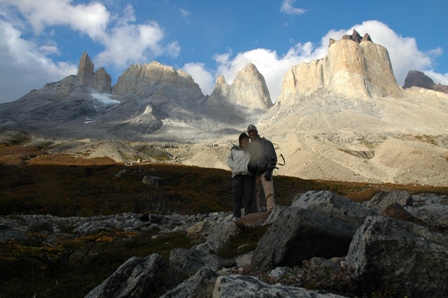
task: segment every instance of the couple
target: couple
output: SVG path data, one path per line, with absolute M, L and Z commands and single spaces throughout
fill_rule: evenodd
M 262 185 L 265 194 L 267 209 L 269 212 L 275 207 L 274 190 L 272 174 L 277 162 L 277 156 L 273 144 L 268 140 L 259 136 L 257 128 L 251 124 L 247 127 L 247 133 L 242 133 L 239 137 L 239 146 L 234 146 L 231 150 L 228 160 L 228 165 L 232 170 L 232 192 L 234 204 L 234 220 L 241 218 L 241 209 L 244 201 L 245 214 L 256 212 L 260 212 L 260 194 Z

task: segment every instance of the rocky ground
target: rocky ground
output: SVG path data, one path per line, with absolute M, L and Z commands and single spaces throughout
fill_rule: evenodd
M 445 144 L 448 136 L 423 136 L 419 137 L 402 135 L 394 137 L 378 137 L 377 143 L 368 143 L 363 141 L 362 136 L 351 135 L 356 141 L 340 143 L 341 134 L 334 139 L 326 134 L 314 135 L 306 133 L 293 134 L 267 137 L 272 140 L 276 148 L 279 161 L 278 169 L 274 170 L 276 175 L 299 177 L 303 179 L 313 179 L 358 182 L 408 184 L 442 186 L 448 186 L 448 149 Z M 189 165 L 212 168 L 228 169 L 227 162 L 227 156 L 232 145 L 237 143 L 236 137 L 228 137 L 200 143 L 160 142 L 129 142 L 116 140 L 80 139 L 53 140 L 30 136 L 24 144 L 41 147 L 49 147 L 49 154 L 68 154 L 80 158 L 94 158 L 109 157 L 117 162 L 122 162 L 127 164 L 151 162 L 159 162 Z M 3 132 L 0 136 L 0 141 L 5 143 L 9 139 L 19 137 L 20 133 L 10 134 Z

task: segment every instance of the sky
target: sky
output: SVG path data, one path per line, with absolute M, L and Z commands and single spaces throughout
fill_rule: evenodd
M 217 77 L 222 74 L 228 84 L 232 82 L 237 72 L 251 61 L 265 78 L 273 103 L 280 94 L 283 77 L 289 68 L 300 63 L 322 58 L 326 55 L 330 38 L 338 40 L 345 34 L 351 34 L 354 28 L 362 36 L 367 32 L 374 42 L 383 46 L 388 50 L 397 83 L 402 86 L 409 69 L 422 71 L 437 83 L 448 85 L 448 0 L 411 1 L 407 0 L 343 0 L 228 0 L 224 1 L 202 0 L 95 0 L 0 0 L 0 103 L 16 100 L 34 89 L 40 89 L 47 83 L 59 81 L 70 75 L 76 75 L 79 61 L 83 52 L 87 52 L 95 65 L 95 71 L 102 66 L 111 76 L 114 85 L 120 76 L 131 64 L 145 64 L 154 61 L 187 72 L 200 87 L 204 95 L 209 95 L 213 90 Z

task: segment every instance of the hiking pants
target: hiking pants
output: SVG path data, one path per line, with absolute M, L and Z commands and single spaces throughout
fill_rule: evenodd
M 255 190 L 254 209 L 257 213 L 261 211 L 260 199 L 261 199 L 261 188 L 262 186 L 264 191 L 266 202 L 266 207 L 268 211 L 272 211 L 275 206 L 274 191 L 273 177 L 270 181 L 265 180 L 264 173 L 256 176 L 255 181 Z
M 244 175 L 237 175 L 232 178 L 232 193 L 234 205 L 233 213 L 234 217 L 241 217 L 241 209 L 244 203 L 244 210 L 245 214 L 253 213 L 254 195 L 254 176 Z

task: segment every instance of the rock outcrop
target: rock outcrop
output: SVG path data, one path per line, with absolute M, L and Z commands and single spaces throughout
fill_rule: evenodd
M 305 96 L 311 96 L 319 91 L 323 91 L 337 95 L 352 98 L 360 98 L 365 99 L 387 97 L 401 97 L 405 94 L 396 82 L 393 72 L 392 67 L 387 49 L 380 45 L 373 43 L 368 36 L 362 39 L 358 38 L 359 35 L 355 30 L 352 37 L 333 42 L 329 46 L 328 53 L 324 58 L 312 61 L 308 63 L 304 62 L 290 68 L 284 78 L 282 88 L 282 93 L 279 98 L 278 102 L 282 104 L 292 104 L 296 102 L 298 98 Z
M 94 65 L 86 51 L 84 52 L 80 60 L 79 64 L 77 77 L 81 85 L 86 87 L 90 87 L 101 93 L 111 93 L 111 79 L 110 75 L 109 75 L 102 66 L 97 72 L 94 73 Z
M 172 274 L 172 268 L 163 259 L 160 255 L 154 254 L 144 258 L 132 257 L 118 268 L 113 274 L 100 285 L 94 289 L 85 296 L 86 298 L 107 297 L 148 297 L 148 293 L 156 293 L 159 288 L 172 286 L 175 281 Z
M 439 277 L 448 275 L 448 237 L 416 224 L 379 216 L 377 217 L 368 217 L 363 225 L 356 232 L 347 255 L 347 263 L 353 266 L 358 277 L 358 287 L 364 292 L 370 292 L 379 289 L 396 289 L 400 296 L 419 297 L 424 297 L 433 293 L 434 297 L 441 297 L 448 294 L 448 284 L 444 281 L 440 280 Z
M 244 127 L 247 123 L 258 121 L 260 115 L 268 110 L 273 105 L 270 96 L 264 77 L 260 73 L 254 64 L 249 63 L 240 71 L 239 71 L 231 84 L 227 84 L 225 79 L 222 75 L 217 78 L 214 89 L 208 98 L 205 104 L 200 110 L 212 116 L 216 119 L 229 123 L 244 123 Z
M 433 80 L 422 72 L 417 70 L 413 70 L 409 71 L 405 79 L 404 88 L 410 88 L 414 86 L 432 90 L 439 91 L 444 93 L 448 93 L 448 87 L 447 85 L 435 84 Z
M 220 102 L 225 101 L 229 102 L 237 110 L 242 110 L 246 109 L 267 111 L 272 105 L 272 103 L 266 83 L 263 76 L 259 72 L 255 65 L 249 62 L 243 69 L 238 72 L 231 85 L 227 84 L 223 76 L 218 77 L 215 88 L 214 89 L 210 96 L 209 101 L 213 102 L 214 101 Z
M 113 93 L 119 96 L 139 98 L 155 100 L 164 100 L 168 99 L 177 101 L 179 103 L 187 103 L 194 104 L 196 100 L 200 99 L 204 96 L 199 87 L 194 81 L 191 76 L 180 70 L 176 70 L 172 67 L 163 65 L 155 61 L 142 65 L 137 64 L 129 67 L 119 78 L 116 84 L 112 87 Z
M 279 214 L 278 218 L 271 227 L 260 240 L 254 252 L 251 263 L 251 270 L 254 272 L 268 271 L 280 266 L 286 266 L 291 267 L 299 265 L 304 260 L 314 257 L 321 257 L 328 258 L 346 255 L 355 229 L 345 222 L 297 207 L 292 207 L 283 211 Z

